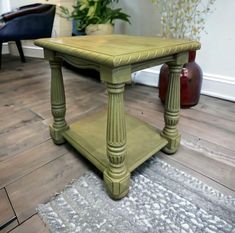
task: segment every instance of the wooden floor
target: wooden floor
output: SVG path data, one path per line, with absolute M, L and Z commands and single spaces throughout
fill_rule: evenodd
M 53 144 L 48 132 L 48 124 L 52 122 L 49 99 L 50 81 L 50 73 L 48 63 L 39 59 L 27 59 L 27 63 L 21 64 L 18 58 L 4 56 L 0 78 L 0 221 L 1 227 L 0 232 L 25 233 L 44 233 L 48 231 L 36 214 L 36 208 L 39 203 L 44 203 L 54 195 L 62 190 L 68 183 L 82 175 L 86 170 L 95 169 L 68 145 L 57 146 Z M 162 159 L 202 180 L 206 183 L 227 194 L 235 196 L 235 103 L 205 96 L 201 96 L 200 103 L 195 107 L 181 111 L 179 127 L 182 134 L 182 145 L 177 153 L 173 156 L 159 155 Z M 100 109 L 106 105 L 107 99 L 105 87 L 97 78 L 91 78 L 79 75 L 73 71 L 64 69 L 65 84 L 67 103 L 67 121 L 71 122 L 75 119 Z M 125 99 L 126 103 L 126 111 L 144 120 L 160 129 L 163 127 L 163 108 L 158 96 L 158 92 L 156 88 L 137 85 L 128 85 L 126 89 Z

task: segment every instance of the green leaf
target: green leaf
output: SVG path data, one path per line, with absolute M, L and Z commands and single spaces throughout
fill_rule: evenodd
M 66 18 L 79 20 L 78 27 L 81 29 L 83 29 L 90 24 L 107 23 L 112 23 L 114 20 L 119 19 L 130 23 L 130 19 L 129 21 L 130 16 L 123 12 L 121 8 L 115 9 L 111 8 L 113 3 L 117 3 L 120 1 L 118 0 L 76 0 L 74 7 L 73 5 L 73 10 L 71 13 L 67 8 L 63 7 L 60 7 L 60 11 L 59 15 Z

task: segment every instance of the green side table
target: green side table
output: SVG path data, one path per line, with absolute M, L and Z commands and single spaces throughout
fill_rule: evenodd
M 132 36 L 120 35 L 106 35 L 104 36 L 91 36 L 75 37 L 53 38 L 36 40 L 35 44 L 44 48 L 45 58 L 50 61 L 51 73 L 51 108 L 54 121 L 50 128 L 50 132 L 53 139 L 56 144 L 60 144 L 66 141 L 69 143 L 98 168 L 103 174 L 105 185 L 110 196 L 114 199 L 119 199 L 123 197 L 128 193 L 130 181 L 130 173 L 136 168 L 161 149 L 168 154 L 172 154 L 177 151 L 180 141 L 180 135 L 177 129 L 177 124 L 179 119 L 180 101 L 180 72 L 183 65 L 188 59 L 188 51 L 192 50 L 196 50 L 200 48 L 200 43 L 195 41 Z M 165 127 L 161 132 L 144 122 L 124 113 L 124 101 L 123 96 L 125 83 L 131 81 L 131 73 L 143 69 L 162 64 L 163 63 L 168 63 L 170 72 L 169 77 L 169 84 L 164 113 Z M 77 122 L 68 125 L 65 120 L 66 105 L 62 72 L 61 67 L 62 59 L 73 65 L 82 68 L 94 68 L 100 72 L 101 78 L 107 85 L 108 99 L 107 111 L 102 111 L 82 119 Z

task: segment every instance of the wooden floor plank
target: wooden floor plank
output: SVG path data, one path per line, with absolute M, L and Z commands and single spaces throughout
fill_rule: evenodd
M 235 139 L 235 135 L 234 130 L 235 123 L 231 124 L 230 127 L 231 131 L 225 128 L 224 129 L 222 125 L 217 125 L 217 127 L 207 122 L 200 121 L 200 119 L 194 120 L 188 118 L 182 117 L 181 116 L 181 120 L 179 123 L 179 129 L 194 135 L 205 140 L 212 142 L 218 145 L 224 145 L 222 146 L 233 151 L 235 151 L 235 143 L 233 143 Z
M 47 126 L 40 121 L 36 121 L 28 124 L 22 125 L 20 127 L 16 128 L 11 128 L 11 130 L 0 133 L 0 162 L 5 160 L 14 155 L 39 144 L 48 140 L 50 137 L 48 130 L 48 126 Z
M 0 230 L 1 233 L 7 233 L 11 231 L 12 229 L 16 228 L 19 224 L 17 220 L 17 219 L 13 221 L 2 229 L 3 230 Z
M 235 145 L 233 142 L 235 139 L 235 120 L 231 113 L 230 119 L 225 119 L 217 116 L 213 114 L 205 112 L 201 112 L 197 110 L 194 107 L 189 109 L 181 109 L 179 125 L 179 129 L 204 139 L 225 147 L 231 150 L 235 151 Z M 157 96 L 157 90 L 155 95 L 151 95 L 144 97 L 140 95 L 134 90 L 130 90 L 130 96 L 128 91 L 127 95 L 126 93 L 127 98 L 128 108 L 134 108 L 143 112 L 148 116 L 149 112 L 156 112 L 156 117 L 160 117 L 161 120 L 163 120 L 162 115 L 163 111 L 163 107 L 159 100 Z M 235 109 L 235 104 L 233 104 L 233 109 Z M 150 89 L 151 92 L 155 90 Z M 135 87 L 131 89 L 135 89 Z
M 31 111 L 28 109 L 18 109 L 18 107 L 16 106 L 3 106 L 5 107 L 0 107 L 1 112 L 0 127 L 0 134 L 8 133 L 9 132 L 16 129 L 33 122 L 40 121 L 42 120 L 39 116 L 35 114 Z
M 47 125 L 52 122 L 50 106 L 50 69 L 48 63 L 41 59 L 28 58 L 26 63 L 21 63 L 18 57 L 4 55 L 2 69 L 0 73 L 0 110 L 1 114 L 0 125 L 0 187 L 4 187 L 9 192 L 9 196 L 18 217 L 22 224 L 14 229 L 13 233 L 29 232 L 48 233 L 37 215 L 32 216 L 35 212 L 35 206 L 46 201 L 57 192 L 61 191 L 67 183 L 81 175 L 87 168 L 82 158 L 68 146 L 55 146 L 51 141 Z M 206 96 L 201 96 L 199 104 L 189 109 L 182 109 L 180 118 L 179 129 L 182 135 L 182 145 L 177 153 L 172 156 L 167 156 L 161 153 L 158 154 L 162 159 L 176 167 L 198 178 L 213 187 L 226 194 L 235 196 L 234 188 L 235 150 L 235 120 L 234 116 L 235 110 L 234 103 Z M 67 107 L 66 121 L 72 122 L 76 119 L 97 111 L 107 105 L 107 92 L 104 84 L 100 83 L 98 76 L 94 78 L 85 72 L 63 68 Z M 125 105 L 126 111 L 160 129 L 164 127 L 163 113 L 164 109 L 159 97 L 157 88 L 138 85 L 126 85 L 125 98 Z M 16 220 L 7 228 L 0 232 L 6 232 L 17 224 Z
M 177 152 L 172 156 L 169 156 L 169 159 L 176 161 L 184 166 L 192 169 L 193 170 L 198 172 L 198 173 L 210 178 L 211 179 L 223 185 L 229 189 L 235 192 L 235 180 L 231 178 L 235 176 L 235 167 L 224 164 L 213 159 L 207 157 L 202 154 L 184 147 L 185 146 L 181 146 Z
M 216 182 L 207 176 L 206 176 L 191 168 L 177 160 L 174 160 L 172 156 L 167 155 L 163 153 L 158 153 L 156 156 L 169 164 L 175 168 L 176 168 L 196 178 L 201 181 L 217 190 L 222 193 L 226 195 L 233 196 L 235 196 L 235 192 L 233 190 L 229 189 L 222 184 Z
M 66 111 L 66 121 L 69 122 L 75 118 L 80 116 L 80 115 L 90 111 L 93 109 L 100 108 L 104 106 L 105 102 L 103 99 L 97 97 L 98 94 L 94 93 L 90 94 L 86 94 L 79 96 L 81 98 L 72 98 L 74 97 L 67 98 Z M 45 121 L 49 123 L 52 118 L 50 107 L 50 104 L 47 98 L 47 101 L 42 102 L 36 106 L 34 106 L 30 107 L 32 111 L 38 114 L 43 118 L 47 120 Z
M 46 79 L 48 76 L 48 74 L 43 71 L 41 71 L 32 75 L 32 71 L 25 72 L 23 70 L 22 72 L 18 72 L 19 77 L 17 80 L 13 79 L 14 80 L 9 79 L 9 82 L 0 83 L 2 88 L 1 93 L 1 94 L 6 95 L 13 94 L 13 95 L 18 93 L 22 90 L 28 89 L 26 88 L 29 87 L 31 88 L 28 90 L 33 90 L 33 87 L 39 84 L 42 84 L 41 81 L 43 79 L 47 80 Z
M 182 117 L 180 117 L 180 121 L 178 127 L 180 132 L 185 141 L 194 138 L 195 143 L 197 141 L 201 141 L 201 144 L 207 144 L 213 148 L 217 148 L 217 153 L 211 153 L 207 155 L 213 157 L 211 158 L 217 159 L 227 164 L 232 163 L 235 167 L 235 150 L 233 141 L 235 140 L 235 134 L 231 132 L 226 131 L 225 129 L 221 129 L 222 125 L 216 128 L 216 127 L 209 125 L 209 126 L 205 123 L 199 123 L 195 121 Z M 163 129 L 164 126 L 163 113 L 157 111 L 153 109 L 148 109 L 148 108 L 136 103 L 134 104 L 131 102 L 126 102 L 126 111 L 131 114 L 145 121 L 159 129 Z M 235 124 L 231 124 L 231 128 L 233 131 Z
M 198 110 L 200 112 L 204 112 L 209 113 L 219 118 L 228 119 L 226 120 L 231 120 L 235 121 L 234 117 L 235 111 L 235 106 L 234 108 L 235 103 L 231 101 L 227 101 L 220 99 L 207 96 L 203 95 L 201 95 L 199 103 L 197 106 L 194 106 L 194 109 Z
M 68 152 L 67 146 L 57 146 L 53 143 L 51 139 L 43 143 L 39 144 L 39 145 L 20 153 L 5 160 L 0 163 L 0 187 L 4 187 L 12 183 L 35 170 L 50 162 Z
M 9 232 L 14 233 L 48 233 L 50 232 L 43 222 L 41 220 L 37 214 L 34 215 L 26 221 L 24 222 L 16 228 Z
M 39 203 L 44 203 L 50 199 L 54 195 L 62 190 L 68 183 L 82 175 L 87 169 L 85 164 L 82 159 L 78 157 L 77 153 L 73 152 L 70 152 L 49 163 L 42 167 L 23 177 L 10 185 L 6 186 L 6 189 L 8 193 L 17 216 L 20 223 L 24 221 L 31 216 L 36 213 L 36 208 Z
M 3 229 L 6 233 L 6 228 L 9 230 L 13 228 L 14 226 L 18 225 L 17 221 L 15 217 L 16 217 L 12 208 L 6 192 L 5 189 L 0 189 L 0 232 L 3 232 Z
M 223 119 L 235 122 L 234 116 L 235 112 L 235 103 L 230 101 L 226 101 L 221 99 L 216 98 L 203 95 L 201 95 L 200 98 L 199 102 L 196 106 L 186 109 L 181 109 L 181 111 L 189 112 L 187 111 L 189 110 L 198 111 L 198 113 L 203 115 L 205 112 L 208 116 L 209 115 L 213 116 L 219 119 Z M 142 101 L 142 104 L 147 104 L 151 109 L 151 106 L 155 106 L 154 108 L 160 111 L 160 110 L 163 111 L 163 105 L 160 100 L 158 96 L 158 89 L 154 87 L 150 87 L 141 85 L 136 85 L 125 88 L 128 89 L 128 93 L 127 97 L 130 98 L 135 101 Z

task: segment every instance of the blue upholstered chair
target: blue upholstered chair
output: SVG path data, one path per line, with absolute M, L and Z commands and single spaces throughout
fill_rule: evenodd
M 21 7 L 17 11 L 4 14 L 0 17 L 3 24 L 0 28 L 0 69 L 1 66 L 2 42 L 15 41 L 21 58 L 21 62 L 25 62 L 25 59 L 21 44 L 21 40 L 30 40 L 34 39 L 51 37 L 52 30 L 56 7 L 55 9 L 55 5 L 45 4 L 37 4 L 33 4 Z

